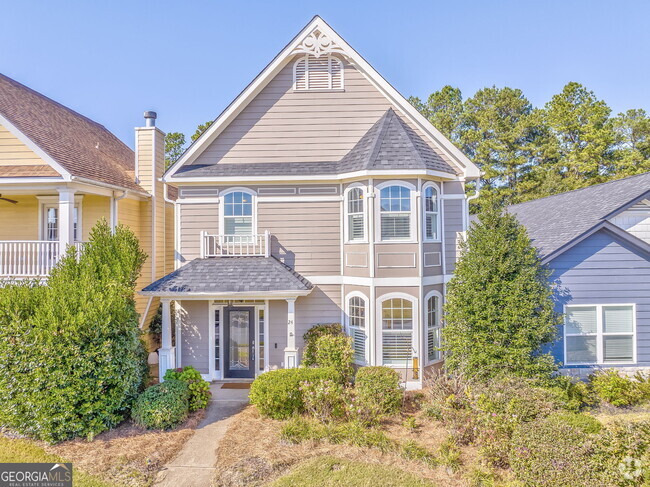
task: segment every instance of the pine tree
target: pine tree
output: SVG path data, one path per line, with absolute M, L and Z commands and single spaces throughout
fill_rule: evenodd
M 466 242 L 461 243 L 461 257 L 456 267 L 455 274 L 449 284 L 445 312 L 446 325 L 443 331 L 443 347 L 449 353 L 445 363 L 449 370 L 479 377 L 488 377 L 505 373 L 528 377 L 548 376 L 556 369 L 553 357 L 543 351 L 544 346 L 554 341 L 560 316 L 554 311 L 553 290 L 549 280 L 549 272 L 542 264 L 524 227 L 519 224 L 515 217 L 492 205 L 482 211 L 477 222 L 471 225 Z

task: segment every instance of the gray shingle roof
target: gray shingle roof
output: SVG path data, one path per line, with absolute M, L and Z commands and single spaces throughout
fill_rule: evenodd
M 235 164 L 187 165 L 179 169 L 175 177 L 255 176 L 264 175 L 331 175 L 364 170 L 427 169 L 454 174 L 458 173 L 421 138 L 393 109 L 389 108 L 375 124 L 366 132 L 352 149 L 338 162 L 280 163 Z
M 194 293 L 207 294 L 232 293 L 297 292 L 310 290 L 313 286 L 309 281 L 273 257 L 218 257 L 212 258 L 196 259 L 144 288 L 141 292 L 148 293 Z
M 0 113 L 5 117 L 33 142 L 72 175 L 86 178 L 141 192 L 145 191 L 135 181 L 135 153 L 103 126 L 27 87 L 10 78 L 0 74 Z
M 543 257 L 550 255 L 602 222 L 614 212 L 650 192 L 650 172 L 641 174 L 531 201 L 508 207 L 508 211 L 516 216 L 519 221 L 526 227 L 529 235 Z

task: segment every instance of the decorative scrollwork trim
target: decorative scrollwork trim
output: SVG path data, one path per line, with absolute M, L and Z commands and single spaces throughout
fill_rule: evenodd
M 321 57 L 321 56 L 333 53 L 344 53 L 343 49 L 339 46 L 326 34 L 317 29 L 306 36 L 302 41 L 292 52 L 292 54 L 298 54 L 300 53 L 313 55 L 317 58 Z

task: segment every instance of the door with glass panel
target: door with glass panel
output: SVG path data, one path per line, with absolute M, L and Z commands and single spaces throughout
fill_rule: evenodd
M 224 378 L 253 378 L 255 374 L 254 339 L 255 328 L 254 315 L 255 308 L 251 307 L 229 307 L 224 310 L 225 319 L 223 332 L 224 336 Z

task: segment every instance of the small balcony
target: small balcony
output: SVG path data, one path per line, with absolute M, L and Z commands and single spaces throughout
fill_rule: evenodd
M 239 235 L 224 235 L 210 234 L 206 232 L 201 232 L 200 239 L 201 244 L 200 253 L 202 258 L 211 257 L 255 256 L 270 257 L 270 234 L 268 230 L 261 234 Z
M 12 240 L 14 241 L 0 241 L 0 278 L 40 278 L 47 277 L 60 258 L 60 245 L 58 241 Z M 75 242 L 75 246 L 78 252 L 82 252 L 84 242 Z

